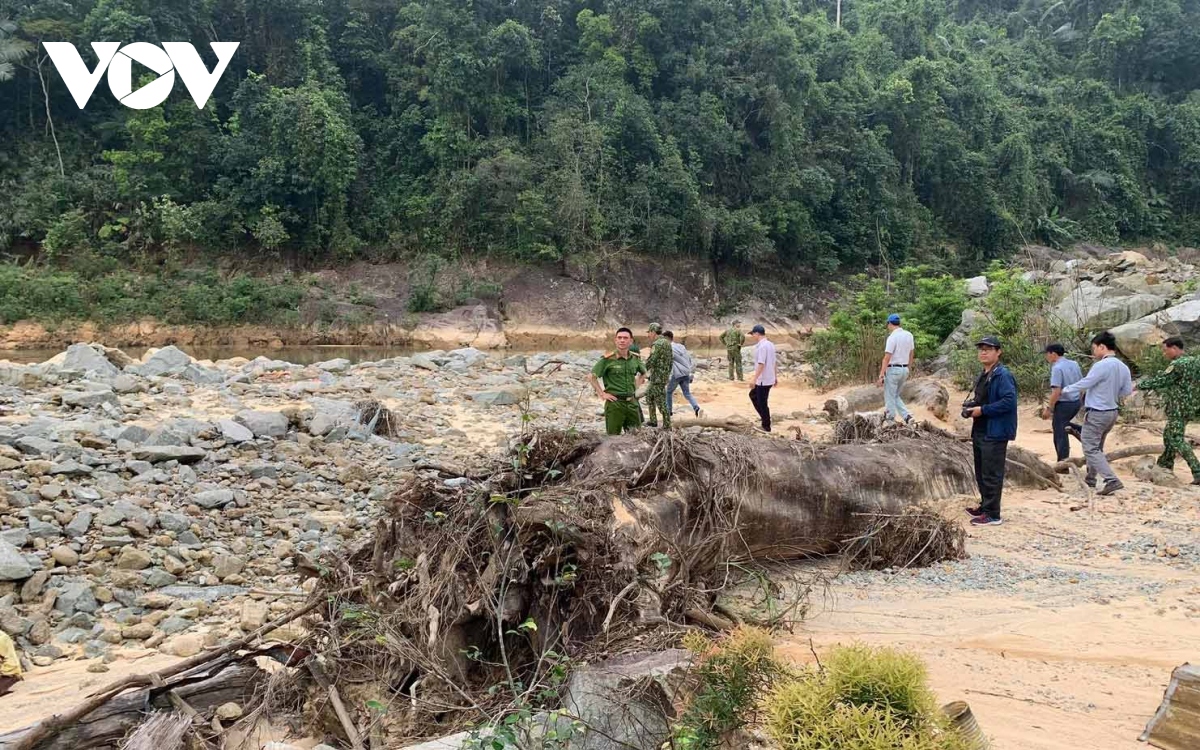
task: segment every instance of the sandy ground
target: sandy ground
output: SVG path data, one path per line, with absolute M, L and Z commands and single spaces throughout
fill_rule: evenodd
M 916 652 L 927 662 L 933 687 L 942 701 L 967 700 L 995 750 L 1133 750 L 1146 721 L 1155 713 L 1173 668 L 1200 655 L 1200 489 L 1166 490 L 1134 479 L 1129 459 L 1115 467 L 1129 489 L 1111 498 L 1097 498 L 1089 511 L 1087 489 L 1075 478 L 1066 478 L 1064 492 L 1008 492 L 1004 500 L 1005 526 L 969 530 L 970 562 L 945 565 L 934 574 L 855 574 L 836 579 L 792 636 L 781 641 L 781 653 L 797 661 L 811 661 L 809 637 L 817 649 L 855 641 L 901 647 Z M 749 411 L 741 383 L 699 383 L 693 392 L 714 417 Z M 784 381 L 772 394 L 773 413 L 787 415 L 819 410 L 826 396 Z M 1018 443 L 1050 460 L 1055 458 L 1048 423 L 1034 417 L 1032 404 L 1022 406 Z M 1157 435 L 1135 427 L 1119 426 L 1109 447 L 1156 442 Z M 790 437 L 795 426 L 814 438 L 829 428 L 801 419 L 784 420 L 775 431 Z M 966 502 L 948 503 L 947 512 L 960 513 Z M 1176 475 L 1185 482 L 1191 479 L 1181 461 Z
M 927 661 L 932 685 L 942 701 L 967 700 L 996 750 L 1122 750 L 1146 747 L 1135 740 L 1158 704 L 1172 668 L 1200 656 L 1200 489 L 1167 490 L 1134 480 L 1127 462 L 1117 467 L 1129 489 L 1114 498 L 1095 498 L 1090 510 L 1086 487 L 1069 477 L 1065 492 L 1006 492 L 1003 527 L 969 530 L 969 561 L 896 574 L 858 573 L 837 578 L 793 634 L 780 640 L 781 653 L 799 662 L 811 659 L 809 638 L 819 651 L 833 644 L 857 641 L 912 649 Z M 61 662 L 20 687 L 0 705 L 0 733 L 71 706 L 103 684 L 129 674 L 151 671 L 173 662 L 172 657 L 148 653 L 127 653 L 104 674 L 86 673 L 87 662 Z M 777 439 L 793 439 L 797 427 L 808 437 L 821 437 L 830 427 L 817 417 L 827 396 L 784 379 L 771 395 Z M 747 384 L 726 382 L 722 373 L 708 372 L 692 389 L 708 417 L 753 416 Z M 1019 444 L 1052 459 L 1048 422 L 1032 417 L 1033 405 L 1022 405 Z M 1155 434 L 1123 425 L 1114 434 L 1113 446 L 1155 442 Z M 579 406 L 582 427 L 599 427 L 599 407 L 584 394 Z M 498 441 L 497 425 L 463 424 L 473 439 Z M 676 393 L 676 415 L 690 413 Z M 947 512 L 960 513 L 965 502 L 948 503 Z

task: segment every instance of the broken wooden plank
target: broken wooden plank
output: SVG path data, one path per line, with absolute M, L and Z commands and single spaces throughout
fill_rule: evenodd
M 1160 706 L 1155 715 L 1149 722 L 1139 739 L 1163 750 L 1194 750 L 1200 747 L 1200 668 L 1186 663 L 1174 670 Z

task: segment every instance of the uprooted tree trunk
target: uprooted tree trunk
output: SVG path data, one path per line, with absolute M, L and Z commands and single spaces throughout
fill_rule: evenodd
M 870 385 L 856 388 L 827 400 L 824 405 L 824 411 L 833 419 L 842 418 L 856 413 L 877 410 L 884 406 L 884 389 L 880 386 Z M 901 391 L 901 396 L 904 401 L 926 407 L 938 420 L 946 421 L 948 413 L 949 393 L 941 383 L 932 379 L 924 378 L 907 381 Z
M 439 475 L 415 474 L 392 497 L 372 537 L 344 557 L 327 559 L 314 602 L 263 627 L 266 631 L 311 611 L 321 616 L 303 649 L 323 656 L 318 684 L 330 697 L 311 701 L 308 716 L 317 733 L 379 741 L 435 736 L 512 714 L 556 708 L 573 666 L 629 652 L 672 646 L 686 629 L 730 627 L 734 619 L 714 601 L 734 570 L 762 558 L 781 559 L 830 553 L 855 540 L 867 567 L 894 548 L 904 564 L 926 564 L 942 558 L 923 540 L 895 545 L 879 537 L 881 515 L 904 515 L 912 506 L 975 491 L 971 450 L 962 440 L 927 425 L 909 427 L 856 418 L 854 425 L 835 429 L 839 444 L 823 445 L 742 435 L 725 430 L 644 432 L 605 439 L 554 432 L 528 433 L 498 468 L 449 485 Z M 203 664 L 210 666 L 203 679 L 216 679 L 210 664 L 219 651 L 156 674 L 117 681 L 78 709 L 47 720 L 13 745 L 82 748 L 130 729 L 137 719 L 130 706 L 169 710 L 171 689 L 184 696 L 184 684 L 162 681 Z M 1021 456 L 1008 475 L 1011 483 L 1041 486 L 1053 470 L 1032 456 Z M 889 527 L 914 529 L 953 556 L 962 552 L 956 539 L 914 517 L 915 524 L 889 523 Z M 234 698 L 189 681 L 197 711 Z M 245 647 L 251 636 L 224 649 Z
M 917 503 L 974 492 L 973 462 L 969 446 L 942 431 L 878 426 L 870 443 L 822 445 L 721 432 L 643 432 L 597 441 L 537 432 L 517 450 L 518 471 L 507 468 L 463 487 L 449 487 L 439 479 L 415 477 L 397 492 L 373 539 L 330 569 L 330 589 L 362 584 L 355 594 L 336 603 L 324 631 L 330 659 L 350 705 L 382 704 L 397 707 L 382 717 L 368 717 L 385 736 L 409 738 L 447 733 L 515 701 L 525 704 L 555 685 L 553 676 L 565 660 L 594 661 L 636 647 L 671 643 L 688 626 L 726 627 L 733 623 L 722 613 L 714 613 L 714 599 L 732 565 L 831 553 L 866 530 L 880 513 L 898 513 Z M 1053 470 L 1044 466 L 1009 473 L 1013 483 L 1041 486 Z

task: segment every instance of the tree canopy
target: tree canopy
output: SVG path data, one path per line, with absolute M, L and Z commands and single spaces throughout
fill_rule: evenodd
M 1130 242 L 1148 238 L 1196 244 L 1200 222 L 1200 0 L 841 0 L 811 0 L 0 0 L 0 103 L 0 251 L 43 250 L 42 257 L 114 257 L 187 247 L 223 255 L 269 251 L 311 263 L 416 251 L 554 260 L 608 246 L 653 254 L 688 253 L 722 264 L 769 261 L 824 271 L 940 257 L 961 268 L 983 265 L 1023 243 Z M 91 67 L 91 41 L 192 41 L 212 68 L 209 40 L 242 42 L 205 110 L 198 110 L 181 85 L 160 108 L 127 110 L 101 84 L 85 111 L 77 107 L 39 42 L 73 41 Z

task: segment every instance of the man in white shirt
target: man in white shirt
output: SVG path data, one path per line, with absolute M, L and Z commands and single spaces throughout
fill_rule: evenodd
M 765 432 L 771 432 L 771 417 L 769 407 L 769 397 L 770 391 L 777 381 L 776 349 L 774 344 L 766 338 L 764 326 L 758 324 L 751 329 L 750 336 L 755 344 L 754 358 L 755 368 L 751 381 L 750 399 L 761 419 L 761 429 Z
M 899 416 L 906 424 L 913 420 L 901 398 L 901 391 L 909 376 L 915 345 L 913 335 L 901 327 L 901 317 L 894 313 L 887 318 L 887 325 L 889 332 L 879 374 L 878 383 L 884 387 L 885 412 L 884 419 L 889 422 Z
M 1085 416 L 1080 435 L 1087 466 L 1085 481 L 1089 486 L 1097 487 L 1097 495 L 1108 495 L 1125 487 L 1112 469 L 1104 452 L 1106 439 L 1118 420 L 1121 401 L 1134 391 L 1129 368 L 1116 357 L 1116 336 L 1106 330 L 1092 338 L 1092 354 L 1095 361 L 1086 376 L 1061 390 L 1062 397 L 1075 398 L 1084 393 Z

